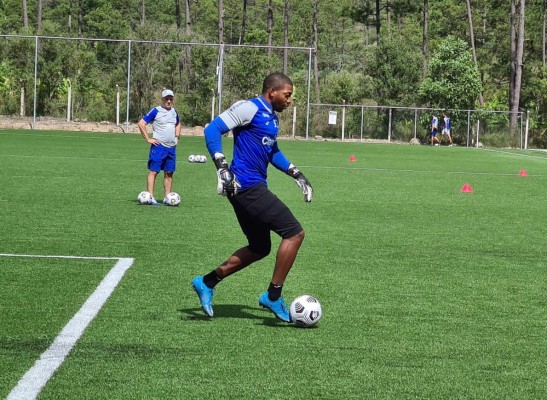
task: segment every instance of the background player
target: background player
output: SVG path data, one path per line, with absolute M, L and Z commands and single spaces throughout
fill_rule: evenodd
M 149 172 L 147 180 L 147 191 L 152 194 L 152 200 L 150 204 L 154 205 L 158 204 L 154 197 L 154 189 L 156 177 L 162 169 L 164 172 L 164 198 L 163 203 L 169 205 L 166 199 L 167 194 L 172 191 L 172 185 L 173 177 L 176 167 L 176 148 L 181 131 L 181 126 L 178 113 L 173 107 L 174 99 L 174 94 L 172 90 L 166 89 L 162 91 L 162 105 L 153 108 L 137 123 L 142 136 L 151 145 L 149 155 L 148 166 Z M 148 135 L 146 126 L 150 123 L 153 123 L 153 134 L 151 139 Z

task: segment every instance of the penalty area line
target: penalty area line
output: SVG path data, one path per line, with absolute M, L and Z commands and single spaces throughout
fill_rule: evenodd
M 95 260 L 118 260 L 114 266 L 103 279 L 92 294 L 88 298 L 79 310 L 64 327 L 49 347 L 23 376 L 5 399 L 10 400 L 35 399 L 56 371 L 60 367 L 87 327 L 96 316 L 119 283 L 128 269 L 132 266 L 134 258 L 95 257 L 28 255 L 6 254 L 0 253 L 0 256 L 11 257 L 80 259 Z

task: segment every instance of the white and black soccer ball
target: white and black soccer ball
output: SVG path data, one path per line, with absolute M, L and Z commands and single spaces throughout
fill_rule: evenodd
M 318 323 L 322 316 L 322 310 L 321 305 L 316 298 L 310 295 L 300 295 L 290 304 L 290 313 L 291 321 L 295 323 L 296 326 L 303 327 L 312 327 Z
M 199 162 L 202 163 L 206 163 L 207 161 L 207 157 L 204 155 L 200 155 L 198 156 L 199 158 Z
M 137 199 L 138 203 L 143 205 L 150 204 L 151 201 L 153 196 L 152 196 L 150 192 L 146 191 L 143 191 L 139 193 Z
M 188 162 L 192 163 L 196 161 L 196 156 L 194 155 L 189 155 L 188 158 Z
M 180 204 L 181 200 L 181 199 L 178 193 L 174 192 L 170 192 L 165 198 L 165 201 L 166 199 L 168 205 L 173 206 L 177 206 Z

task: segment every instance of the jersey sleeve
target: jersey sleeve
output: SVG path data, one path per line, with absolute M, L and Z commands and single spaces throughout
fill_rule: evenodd
M 217 116 L 211 123 L 210 122 L 204 130 L 205 139 L 207 148 L 212 158 L 215 153 L 222 153 L 222 135 L 230 130 L 220 117 L 221 116 Z
M 157 108 L 153 108 L 142 118 L 147 124 L 151 123 L 155 119 L 158 112 Z
M 279 148 L 277 142 L 276 142 L 272 149 L 271 161 L 270 161 L 273 166 L 281 171 L 286 173 L 289 168 L 290 164 L 290 162 Z
M 220 118 L 228 128 L 228 130 L 232 130 L 236 127 L 243 126 L 249 124 L 258 110 L 258 107 L 253 103 L 247 100 L 242 100 L 235 103 L 228 109 L 219 115 L 217 118 Z

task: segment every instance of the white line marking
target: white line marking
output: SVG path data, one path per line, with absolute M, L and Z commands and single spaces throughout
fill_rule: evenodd
M 488 151 L 496 153 L 506 154 L 514 156 L 532 158 L 536 159 L 547 160 L 547 157 L 534 155 L 517 153 L 506 151 L 494 149 L 481 149 L 484 151 Z
M 6 400 L 35 399 L 56 371 L 60 367 L 87 327 L 96 316 L 134 261 L 134 258 L 90 257 L 64 256 L 30 255 L 4 254 L 0 253 L 0 256 L 17 257 L 46 258 L 81 259 L 96 260 L 117 260 L 116 264 L 109 272 L 79 310 L 65 326 L 49 347 L 19 381 L 9 394 Z

